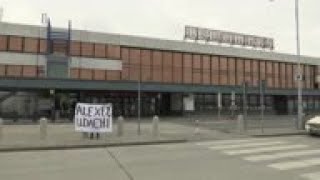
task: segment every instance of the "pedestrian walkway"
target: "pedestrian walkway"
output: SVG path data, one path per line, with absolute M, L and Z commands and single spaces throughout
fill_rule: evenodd
M 237 139 L 229 140 L 211 141 L 196 143 L 196 145 L 204 147 L 216 152 L 217 151 L 228 156 L 240 158 L 251 163 L 257 163 L 266 167 L 271 168 L 278 171 L 294 171 L 301 172 L 300 177 L 303 179 L 316 180 L 320 180 L 320 170 L 315 170 L 320 167 L 320 157 L 319 159 L 320 151 L 318 146 L 305 143 L 286 140 L 280 140 L 276 138 L 250 138 L 248 139 Z
M 170 121 L 160 121 L 159 128 L 159 136 L 155 136 L 152 131 L 153 129 L 151 120 L 141 122 L 140 130 L 140 135 L 138 135 L 138 125 L 136 121 L 126 120 L 124 124 L 123 134 L 119 137 L 117 120 L 114 124 L 112 133 L 101 134 L 99 139 L 94 138 L 92 140 L 82 134 L 83 133 L 76 132 L 73 124 L 61 124 L 49 123 L 47 127 L 47 134 L 45 138 L 41 138 L 40 133 L 40 127 L 38 124 L 28 125 L 6 125 L 2 126 L 2 133 L 0 133 L 0 151 L 8 151 L 18 149 L 25 150 L 32 149 L 46 149 L 82 147 L 100 147 L 109 146 L 132 145 L 149 144 L 171 142 L 183 142 L 191 140 L 225 139 L 231 137 L 232 135 L 223 133 L 213 130 L 207 130 L 199 127 L 195 132 L 196 126 L 188 126 L 170 122 Z

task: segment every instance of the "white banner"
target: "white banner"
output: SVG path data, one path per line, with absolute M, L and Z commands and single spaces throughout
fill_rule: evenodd
M 75 116 L 74 120 L 75 124 L 75 131 L 80 132 L 99 133 L 112 132 L 112 104 L 93 104 L 81 103 L 77 103 L 76 107 L 75 108 Z

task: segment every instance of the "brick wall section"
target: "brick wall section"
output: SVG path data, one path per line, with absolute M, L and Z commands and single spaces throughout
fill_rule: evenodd
M 236 85 L 236 63 L 235 58 L 228 58 L 228 68 L 229 84 L 232 85 Z
M 183 79 L 182 72 L 183 72 L 183 68 L 182 53 L 173 53 L 173 83 L 181 84 Z
M 104 44 L 95 44 L 94 47 L 94 57 L 103 58 L 107 57 L 106 56 L 106 45 Z
M 106 71 L 104 70 L 94 70 L 93 73 L 93 79 L 96 80 L 106 80 Z
M 259 62 L 256 60 L 252 60 L 252 77 L 253 77 L 252 81 L 252 85 L 256 87 L 258 87 L 259 81 L 260 80 L 259 77 Z
M 185 53 L 184 55 L 183 53 L 183 83 L 187 84 L 191 84 L 192 82 L 192 55 L 190 54 Z
M 35 66 L 23 66 L 22 75 L 24 77 L 37 77 L 37 67 Z
M 192 64 L 193 62 L 192 69 L 192 80 L 193 84 L 201 84 L 202 82 L 202 75 L 201 77 L 202 71 L 202 63 L 201 56 L 199 55 L 193 55 L 193 57 Z
M 282 88 L 286 88 L 287 86 L 286 70 L 286 64 L 284 63 L 280 63 L 280 87 Z
M 24 51 L 26 52 L 33 53 L 37 53 L 39 48 L 38 49 L 39 45 L 39 40 L 34 38 L 25 38 L 24 43 Z
M 129 50 L 130 55 L 129 57 L 130 65 L 129 63 L 130 71 L 130 77 L 129 75 L 130 80 L 137 81 L 139 80 L 140 76 L 140 57 L 141 59 L 140 54 L 141 53 L 140 49 L 135 49 L 137 48 L 133 49 L 133 48 Z
M 121 76 L 121 80 L 129 80 L 129 72 L 130 68 L 129 59 L 129 49 L 127 48 L 121 48 L 121 53 L 122 67 Z
M 107 45 L 107 57 L 113 59 L 120 59 L 121 57 L 120 46 L 116 45 Z
M 216 85 L 220 84 L 219 83 L 219 57 L 217 56 L 212 56 L 211 59 L 211 84 Z
M 73 56 L 80 56 L 81 54 L 81 49 L 80 51 L 81 47 L 81 43 L 79 42 L 72 42 L 70 46 L 70 54 Z
M 128 80 L 137 81 L 141 76 L 141 81 L 146 82 L 152 81 L 162 83 L 218 85 L 242 85 L 244 80 L 250 83 L 249 85 L 257 87 L 260 80 L 267 80 L 268 88 L 292 88 L 296 87 L 296 81 L 294 80 L 295 68 L 295 63 L 278 62 L 253 59 L 245 59 L 234 57 L 226 57 L 215 55 L 210 55 L 182 52 L 162 51 L 158 50 L 127 47 L 120 47 L 120 45 L 83 42 L 75 41 L 71 43 L 71 56 L 81 56 L 93 58 L 120 59 L 123 62 L 121 71 L 110 71 L 83 69 L 71 69 L 71 78 L 79 79 L 100 80 Z M 24 37 L 0 35 L 0 51 L 6 51 L 32 53 L 46 53 L 47 49 L 47 42 L 43 39 Z M 19 76 L 32 77 L 39 76 L 36 67 L 24 67 L 2 64 L 0 67 L 0 76 L 21 77 Z M 314 88 L 315 84 L 315 76 L 316 66 L 308 65 L 302 65 L 302 70 L 305 76 L 305 80 L 303 83 L 303 88 Z
M 173 64 L 172 59 L 173 58 L 172 53 L 168 52 L 164 52 L 163 55 L 163 82 L 166 83 L 172 83 L 173 68 Z
M 109 80 L 120 80 L 121 78 L 121 72 L 119 71 L 111 70 L 107 70 L 106 73 L 106 79 Z
M 9 39 L 9 51 L 22 51 L 23 40 L 24 39 L 20 37 L 10 36 Z
M 152 56 L 152 81 L 157 82 L 161 82 L 162 80 L 162 52 L 160 51 L 153 51 Z
M 8 65 L 6 71 L 6 75 L 10 77 L 20 77 L 22 74 L 22 66 L 16 65 Z
M 70 77 L 74 79 L 78 79 L 80 75 L 80 70 L 77 68 L 72 68 L 70 71 Z
M 90 43 L 81 43 L 81 54 L 82 56 L 91 57 L 94 55 L 94 44 Z
M 142 73 L 141 77 L 141 81 L 151 81 L 151 54 L 150 50 L 142 50 L 141 53 L 141 73 Z
M 8 36 L 6 36 L 0 35 L 0 51 L 6 51 L 7 49 L 8 40 Z
M 89 69 L 80 69 L 80 77 L 79 78 L 83 80 L 92 80 L 93 78 L 93 70 Z
M 40 45 L 39 50 L 41 54 L 42 52 L 42 54 L 47 52 L 47 41 L 43 39 L 40 40 Z
M 223 85 L 228 85 L 228 62 L 226 57 L 220 57 L 220 72 L 219 70 L 220 76 L 220 84 Z
M 0 76 L 2 77 L 6 75 L 6 65 L 0 65 Z

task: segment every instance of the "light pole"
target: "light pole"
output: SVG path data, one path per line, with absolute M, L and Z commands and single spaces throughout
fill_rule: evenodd
M 140 74 L 138 82 L 138 135 L 141 135 L 141 78 L 140 80 L 141 76 Z M 141 75 L 141 72 L 140 73 Z
M 300 44 L 300 30 L 299 11 L 299 0 L 295 0 L 295 16 L 296 34 L 296 46 L 297 68 L 295 78 L 297 82 L 298 98 L 298 111 L 297 113 L 298 129 L 303 129 L 303 112 L 302 93 L 302 86 L 303 76 L 301 70 L 301 63 Z M 274 0 L 270 0 L 271 2 Z
M 300 33 L 299 14 L 299 0 L 295 0 L 295 10 L 296 28 L 296 38 L 297 44 L 296 42 L 297 60 L 298 67 L 297 72 L 298 91 L 298 129 L 303 129 L 303 113 L 302 94 L 302 85 L 303 77 L 301 69 L 301 65 L 300 46 Z

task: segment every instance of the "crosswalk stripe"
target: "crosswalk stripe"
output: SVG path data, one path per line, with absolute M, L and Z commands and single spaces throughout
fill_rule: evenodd
M 230 149 L 243 148 L 262 146 L 274 145 L 285 144 L 285 142 L 278 141 L 275 141 L 271 142 L 265 142 L 249 143 L 238 144 L 224 145 L 210 146 L 209 148 L 213 150 L 219 150 Z
M 229 140 L 224 140 L 212 141 L 196 143 L 196 145 L 202 146 L 219 145 L 235 144 L 251 142 L 262 142 L 270 140 L 271 139 L 263 138 L 264 139 L 257 138 L 253 138 L 251 139 L 245 139 Z
M 279 146 L 263 147 L 255 148 L 240 150 L 224 151 L 225 154 L 232 155 L 250 154 L 253 153 L 260 153 L 276 151 L 292 149 L 299 149 L 309 147 L 308 145 L 281 145 L 283 146 Z
M 312 159 L 303 160 L 297 161 L 293 161 L 277 163 L 271 164 L 267 166 L 273 168 L 280 170 L 287 170 L 303 168 L 319 165 L 320 165 L 320 158 L 314 158 Z
M 320 150 L 316 149 L 317 150 L 305 150 L 301 151 L 283 152 L 265 155 L 255 155 L 242 158 L 248 161 L 254 162 L 263 161 L 267 161 L 279 159 L 284 158 L 289 158 L 301 156 L 307 155 L 311 155 L 320 154 Z
M 320 178 L 320 172 L 316 172 L 312 173 L 302 174 L 301 177 L 311 180 L 319 180 Z

